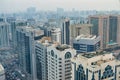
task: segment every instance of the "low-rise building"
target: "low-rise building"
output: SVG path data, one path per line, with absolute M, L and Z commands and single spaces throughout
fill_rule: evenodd
M 85 53 L 95 51 L 99 49 L 100 49 L 100 39 L 99 35 L 98 37 L 91 35 L 82 35 L 84 34 L 81 35 L 77 37 L 73 40 L 73 49 L 74 47 L 77 51 L 77 53 Z

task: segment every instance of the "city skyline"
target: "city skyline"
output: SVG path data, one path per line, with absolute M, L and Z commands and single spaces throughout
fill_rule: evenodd
M 120 35 L 119 37 L 120 31 L 120 0 L 0 0 L 0 58 L 0 80 L 120 80 Z
M 24 11 L 29 7 L 36 7 L 37 10 L 54 10 L 55 12 L 56 8 L 64 8 L 66 10 L 72 10 L 74 8 L 76 10 L 109 10 L 107 11 L 114 10 L 120 10 L 120 5 L 119 0 L 95 0 L 90 1 L 88 0 L 63 0 L 65 1 L 57 0 L 18 0 L 20 1 L 16 0 L 1 0 L 0 3 L 1 7 L 0 8 L 0 12 L 4 13 L 19 12 Z

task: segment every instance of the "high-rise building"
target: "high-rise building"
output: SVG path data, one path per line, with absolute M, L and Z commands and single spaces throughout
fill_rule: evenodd
M 71 58 L 73 58 L 76 54 L 76 50 L 75 50 L 71 47 L 67 45 L 63 45 L 54 44 L 50 45 L 47 49 L 47 71 L 48 79 L 46 80 L 71 80 Z
M 5 80 L 5 71 L 2 65 L 0 63 L 0 80 Z
M 34 26 L 36 22 L 35 19 L 31 18 L 26 20 L 28 21 L 27 22 L 29 26 Z
M 11 23 L 16 21 L 16 18 L 14 17 L 7 17 L 6 19 L 6 23 L 7 21 L 10 25 L 9 30 L 10 35 L 10 39 L 11 39 L 11 35 L 12 37 L 11 32 Z
M 73 41 L 73 48 L 77 50 L 77 53 L 84 53 L 96 51 L 100 49 L 100 39 L 99 35 L 98 37 L 91 35 L 85 35 L 81 34 L 80 36 L 76 37 Z
M 101 49 L 103 49 L 109 47 L 109 45 L 113 45 L 116 44 L 120 45 L 120 38 L 118 34 L 120 34 L 120 26 L 119 22 L 120 20 L 120 16 L 116 15 L 93 15 L 95 16 L 91 16 L 89 17 L 89 21 L 92 25 L 93 23 L 92 30 L 92 34 L 95 35 L 102 37 L 101 38 Z
M 36 9 L 35 7 L 30 7 L 26 9 L 28 10 L 27 11 L 26 18 L 29 19 L 33 18 L 34 15 L 35 17 Z
M 47 67 L 48 69 L 47 64 L 47 46 L 48 48 L 50 41 L 51 43 L 51 38 L 49 37 L 44 37 L 41 39 L 36 41 L 35 47 L 36 61 L 36 68 L 37 80 L 47 80 Z
M 11 24 L 11 41 L 12 43 L 11 44 L 14 50 L 15 49 L 16 50 L 17 43 L 16 40 L 16 28 L 19 27 L 27 26 L 27 22 L 25 21 L 12 21 Z
M 35 13 L 36 12 L 36 8 L 34 7 L 29 7 L 28 9 L 27 7 L 27 12 L 30 13 Z
M 73 43 L 73 39 L 74 39 L 78 36 L 82 34 L 86 35 L 90 35 L 91 34 L 91 30 L 92 24 L 86 24 L 74 23 L 76 24 L 71 24 L 70 27 L 70 42 L 71 46 Z
M 120 71 L 120 61 L 115 58 L 112 53 L 107 53 L 109 52 L 100 51 L 102 52 L 95 52 L 84 54 L 80 54 L 76 56 L 78 57 L 74 57 L 71 61 L 72 61 L 72 80 L 120 80 L 120 76 L 119 78 L 120 74 L 119 75 Z
M 63 17 L 64 13 L 64 9 L 62 8 L 57 8 L 57 18 L 59 18 Z
M 5 19 L 4 18 L 0 18 L 0 22 L 5 22 Z
M 9 42 L 9 29 L 10 25 L 8 23 L 4 22 L 0 22 L 0 48 L 4 48 L 2 49 L 10 47 Z
M 70 37 L 73 38 L 73 39 L 82 34 L 86 35 L 90 35 L 91 33 L 92 24 L 71 24 L 70 27 Z
M 57 42 L 61 43 L 61 29 L 59 28 L 52 28 L 51 31 L 51 38 L 54 43 L 54 41 Z
M 65 44 L 69 45 L 70 43 L 70 20 L 69 19 L 65 19 L 62 24 L 62 42 L 60 43 Z
M 35 40 L 37 40 L 40 38 L 36 39 L 37 36 L 42 35 L 38 32 L 41 32 L 31 27 L 25 26 L 23 27 L 18 27 L 17 30 L 16 35 L 17 33 L 17 49 L 19 56 L 20 68 L 29 74 L 28 76 L 31 77 L 31 80 L 36 80 L 36 62 L 35 47 Z
M 7 17 L 6 20 L 6 22 L 10 23 L 17 20 L 16 19 L 15 17 Z

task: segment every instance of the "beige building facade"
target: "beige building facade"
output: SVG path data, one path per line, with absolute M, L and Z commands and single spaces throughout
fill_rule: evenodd
M 112 54 L 113 53 L 101 52 L 91 52 L 93 53 L 85 54 L 81 54 L 76 57 L 72 59 L 72 80 L 120 80 L 120 61 L 117 60 Z
M 72 46 L 73 40 L 74 39 L 78 36 L 82 34 L 86 35 L 90 35 L 91 34 L 91 30 L 92 24 L 71 24 L 70 27 L 70 43 Z
M 92 30 L 91 34 L 96 35 L 101 37 L 101 49 L 103 49 L 107 48 L 112 45 L 117 45 L 115 44 L 120 45 L 120 38 L 118 34 L 120 34 L 120 22 L 119 24 L 120 20 L 120 16 L 118 15 L 95 15 L 93 16 L 89 16 L 89 23 L 93 24 L 92 29 Z

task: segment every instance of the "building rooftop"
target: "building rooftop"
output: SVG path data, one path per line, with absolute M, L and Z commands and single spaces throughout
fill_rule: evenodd
M 44 37 L 41 39 L 36 41 L 39 43 L 44 43 L 51 42 L 51 38 L 49 37 Z
M 60 45 L 56 46 L 56 49 L 62 51 L 64 51 L 66 49 L 72 48 L 68 45 L 64 44 L 62 45 Z
M 35 28 L 31 26 L 23 26 L 21 27 L 17 27 L 17 29 L 21 29 L 22 31 L 29 32 L 35 32 L 35 36 L 42 35 L 44 35 L 44 31 L 39 28 Z
M 10 24 L 6 22 L 0 22 L 0 26 L 4 26 L 4 28 L 7 24 L 8 25 Z
M 98 38 L 94 35 L 85 35 L 81 34 L 81 35 L 76 37 L 75 39 L 78 40 L 83 39 L 87 39 L 92 40 Z
M 44 30 L 41 30 L 38 28 L 33 29 L 35 30 L 35 36 L 45 35 L 44 34 Z
M 71 19 L 67 18 L 63 20 L 65 21 L 66 22 L 67 22 Z
M 86 53 L 82 54 L 83 57 L 90 58 L 101 55 L 110 54 L 109 52 L 101 51 L 99 52 L 94 52 Z
M 88 27 L 92 27 L 94 25 L 90 24 L 73 24 L 72 26 L 76 25 L 74 26 L 77 28 L 83 28 L 84 26 L 84 28 Z
M 96 52 L 85 54 L 80 54 L 73 58 L 72 61 L 72 62 L 76 62 L 77 65 L 81 64 L 86 65 L 93 68 L 100 69 L 97 67 L 99 67 L 105 64 L 112 64 L 116 62 L 118 62 L 118 60 L 114 57 L 112 53 L 102 51 L 100 52 Z
M 34 28 L 29 26 L 21 26 L 23 27 L 19 26 L 18 25 L 17 29 L 21 29 L 23 31 L 30 32 L 28 31 L 33 31 Z
M 51 31 L 53 33 L 57 32 L 61 32 L 61 29 L 59 28 L 52 28 Z
M 109 18 L 111 16 L 120 17 L 120 15 L 116 15 L 112 14 L 108 15 L 109 14 L 99 14 L 95 15 L 92 15 L 88 17 L 95 18 Z

